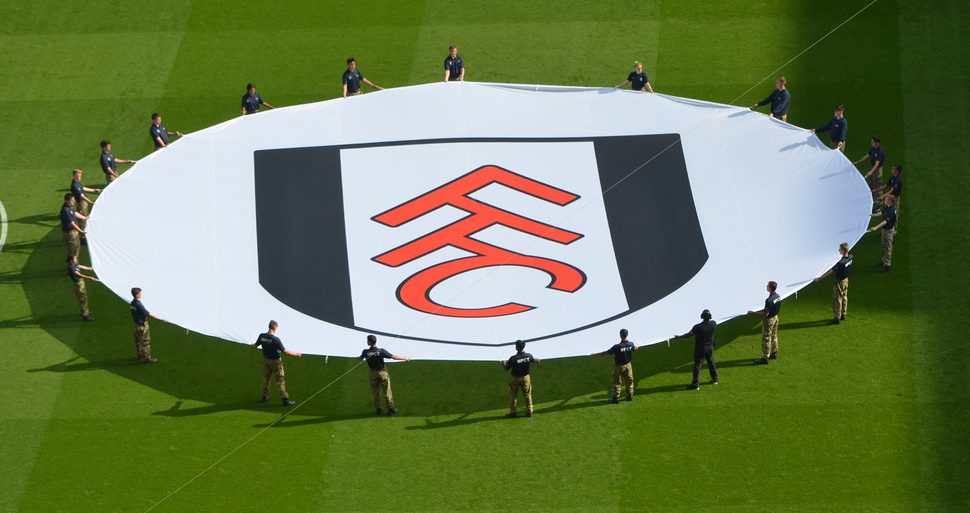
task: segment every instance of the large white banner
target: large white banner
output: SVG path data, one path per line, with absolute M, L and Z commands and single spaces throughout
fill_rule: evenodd
M 127 300 L 131 286 L 144 288 L 143 302 L 154 314 L 197 332 L 249 344 L 275 318 L 286 347 L 312 354 L 357 356 L 371 332 L 394 352 L 427 359 L 483 360 L 504 358 L 517 338 L 528 341 L 530 352 L 544 358 L 581 355 L 610 346 L 624 327 L 639 344 L 656 343 L 688 330 L 705 307 L 720 321 L 763 306 L 766 281 L 777 280 L 782 297 L 795 293 L 836 261 L 839 242 L 856 243 L 867 226 L 872 199 L 863 178 L 840 152 L 828 149 L 810 132 L 745 109 L 661 95 L 607 89 L 468 83 L 437 83 L 279 109 L 231 120 L 187 136 L 142 160 L 104 191 L 91 216 L 88 238 L 94 267 L 108 288 Z

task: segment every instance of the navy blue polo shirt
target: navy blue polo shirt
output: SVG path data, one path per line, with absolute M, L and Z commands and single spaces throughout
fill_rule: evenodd
M 78 181 L 72 180 L 71 186 L 70 190 L 75 199 L 78 204 L 83 200 L 83 185 Z
M 149 321 L 149 313 L 140 300 L 136 299 L 133 299 L 130 304 L 131 313 L 133 320 L 136 325 L 143 325 Z
M 81 281 L 80 273 L 80 269 L 78 265 L 79 264 L 69 263 L 67 267 L 67 273 L 70 278 L 76 283 Z
M 692 327 L 691 332 L 695 338 L 695 353 L 701 353 L 708 350 L 713 350 L 715 342 L 716 321 L 711 320 L 707 320 L 699 323 Z
M 249 94 L 248 92 L 242 96 L 241 106 L 248 115 L 259 111 L 261 106 L 265 103 L 258 93 Z
M 68 232 L 74 230 L 72 223 L 76 223 L 75 211 L 74 207 L 67 205 L 63 205 L 60 211 L 60 219 L 61 227 L 63 232 Z
M 535 362 L 534 358 L 531 354 L 523 352 L 519 352 L 510 357 L 506 363 L 506 367 L 511 371 L 512 376 L 519 377 L 529 376 L 531 363 Z
M 879 162 L 879 167 L 882 167 L 885 162 L 885 151 L 881 145 L 877 147 L 870 146 L 868 153 L 870 166 L 874 166 L 877 161 Z
M 631 90 L 642 91 L 645 87 L 645 86 L 649 81 L 647 73 L 645 71 L 639 74 L 634 71 L 628 75 L 627 80 L 631 82 Z
M 368 367 L 372 370 L 379 371 L 385 368 L 385 359 L 389 359 L 392 357 L 392 353 L 382 348 L 380 348 L 376 347 L 369 347 L 362 351 L 360 358 L 366 360 Z
M 156 149 L 163 147 L 158 141 L 157 138 L 161 138 L 161 139 L 167 147 L 169 143 L 168 131 L 164 124 L 156 125 L 152 122 L 149 133 L 154 145 Z
M 116 167 L 115 156 L 110 152 L 102 152 L 100 159 L 100 164 L 102 169 L 105 174 L 110 174 L 109 169 L 112 171 L 116 171 Z
M 463 60 L 461 56 L 457 56 L 453 59 L 449 54 L 444 61 L 444 69 L 449 70 L 449 81 L 457 81 L 461 77 L 461 72 L 464 66 Z
M 816 129 L 816 132 L 823 132 L 830 131 L 830 140 L 833 142 L 843 142 L 846 140 L 847 130 L 847 121 L 844 117 L 841 119 L 834 117 L 826 124 Z
M 835 265 L 833 269 L 836 279 L 840 281 L 848 278 L 851 274 L 851 266 L 853 262 L 853 258 L 852 255 L 848 255 L 841 258 Z
M 633 358 L 633 353 L 635 349 L 635 344 L 627 340 L 625 340 L 612 346 L 607 352 L 614 356 L 615 364 L 618 365 L 624 365 L 630 363 Z
M 896 210 L 894 206 L 884 206 L 881 211 L 882 218 L 887 222 L 883 227 L 884 230 L 891 230 L 895 228 L 897 221 L 897 214 Z
M 344 71 L 342 81 L 343 84 L 347 85 L 348 94 L 355 93 L 360 90 L 361 83 L 364 77 L 359 69 L 356 69 L 352 72 L 349 70 Z
M 765 309 L 766 316 L 770 318 L 776 316 L 780 313 L 781 303 L 781 299 L 779 295 L 775 292 L 771 292 L 767 299 L 765 301 Z
M 284 352 L 285 348 L 279 338 L 269 333 L 260 334 L 255 344 L 256 347 L 260 347 L 265 358 L 271 360 L 279 360 Z
M 901 196 L 902 188 L 903 184 L 901 175 L 895 175 L 891 176 L 887 183 L 889 190 L 890 194 L 898 198 Z
M 787 89 L 781 90 L 775 89 L 769 96 L 756 105 L 761 106 L 771 104 L 771 113 L 776 116 L 779 117 L 786 115 L 789 111 L 790 103 L 790 94 Z

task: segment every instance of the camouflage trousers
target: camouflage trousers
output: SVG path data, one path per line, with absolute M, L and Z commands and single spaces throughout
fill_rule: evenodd
M 285 386 L 285 371 L 282 363 L 282 359 L 264 359 L 263 372 L 263 377 L 262 396 L 269 398 L 269 388 L 271 380 L 275 378 L 279 391 L 281 399 L 288 399 L 288 395 Z
M 381 408 L 381 395 L 384 399 L 384 404 L 388 410 L 394 407 L 394 403 L 389 374 L 386 368 L 379 370 L 369 369 L 369 383 L 375 408 Z
M 532 389 L 530 375 L 519 377 L 511 375 L 509 384 L 510 400 L 510 413 L 516 413 L 518 404 L 518 392 L 521 390 L 525 398 L 526 408 L 527 412 L 531 414 L 533 411 Z
M 893 246 L 895 234 L 895 228 L 890 229 L 881 229 L 881 255 L 882 265 L 889 268 L 891 265 Z
M 80 233 L 73 229 L 67 231 L 63 231 L 62 234 L 67 247 L 67 256 L 70 257 L 79 255 L 80 245 Z
M 151 350 L 151 340 L 149 323 L 135 326 L 134 335 L 135 346 L 137 358 L 140 360 L 147 361 L 152 359 Z
M 771 355 L 769 354 L 778 352 L 778 335 L 777 335 L 779 320 L 777 315 L 773 317 L 765 317 L 763 321 L 762 344 L 763 357 L 767 358 Z
M 632 363 L 626 363 L 628 364 L 615 365 L 613 374 L 612 385 L 612 397 L 616 399 L 619 398 L 622 388 L 625 388 L 627 396 L 632 397 L 634 393 L 634 380 Z
M 832 308 L 834 319 L 839 319 L 847 314 L 848 297 L 849 281 L 847 277 L 841 280 L 837 280 L 833 288 L 833 299 Z
M 75 294 L 78 300 L 82 317 L 90 315 L 87 292 L 85 283 L 83 279 L 80 279 L 74 283 Z
M 115 175 L 113 175 L 110 173 L 105 173 L 104 176 L 105 174 L 106 185 L 111 183 L 116 179 Z

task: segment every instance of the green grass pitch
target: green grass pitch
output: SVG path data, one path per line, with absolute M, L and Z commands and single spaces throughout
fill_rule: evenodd
M 656 90 L 672 94 L 749 106 L 771 91 L 771 80 L 736 98 L 865 5 L 870 0 L 559 2 L 329 1 L 61 1 L 5 2 L 0 25 L 0 198 L 10 218 L 7 243 L 0 256 L 0 473 L 5 476 L 0 511 L 73 512 L 161 512 L 508 511 L 793 512 L 970 512 L 970 397 L 967 336 L 968 234 L 964 189 L 968 132 L 968 4 L 950 0 L 928 3 L 881 0 L 783 69 L 794 95 L 790 122 L 811 128 L 826 121 L 835 103 L 847 104 L 850 159 L 864 154 L 869 134 L 882 135 L 890 163 L 906 164 L 906 197 L 892 274 L 877 274 L 878 239 L 872 234 L 857 247 L 849 323 L 836 328 L 813 325 L 829 317 L 829 284 L 812 286 L 784 306 L 780 362 L 767 368 L 748 365 L 760 352 L 757 320 L 740 318 L 721 327 L 718 353 L 723 384 L 689 393 L 690 351 L 688 342 L 655 345 L 636 354 L 638 398 L 633 404 L 605 405 L 611 363 L 606 359 L 580 358 L 545 362 L 534 374 L 537 417 L 506 421 L 506 378 L 496 363 L 411 362 L 391 368 L 401 416 L 372 418 L 364 368 L 358 368 L 161 503 L 162 499 L 278 419 L 284 408 L 257 404 L 261 361 L 257 351 L 159 323 L 154 324 L 155 366 L 134 365 L 130 318 L 125 304 L 95 283 L 89 287 L 96 322 L 81 324 L 63 262 L 56 213 L 73 167 L 86 169 L 88 182 L 98 184 L 98 140 L 109 137 L 120 158 L 138 158 L 149 152 L 148 115 L 159 110 L 172 130 L 195 131 L 237 115 L 242 86 L 250 81 L 277 107 L 337 97 L 344 58 L 353 54 L 369 77 L 387 88 L 439 80 L 448 43 L 460 44 L 470 80 L 578 85 L 613 85 L 624 78 L 634 58 L 644 62 Z M 347 359 L 310 357 L 286 362 L 292 397 L 303 400 L 356 363 Z M 189 183 L 175 183 L 134 215 L 161 224 Z M 764 198 L 767 209 L 789 198 Z

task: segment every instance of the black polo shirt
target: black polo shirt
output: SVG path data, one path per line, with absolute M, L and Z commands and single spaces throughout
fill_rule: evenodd
M 633 358 L 633 353 L 635 350 L 635 344 L 627 340 L 621 342 L 612 346 L 607 352 L 614 356 L 615 365 L 624 365 L 630 363 Z
M 158 141 L 157 138 L 161 138 L 161 139 L 166 147 L 169 143 L 168 131 L 164 124 L 155 125 L 154 123 L 151 124 L 149 133 L 154 145 L 156 149 L 163 147 Z
M 891 230 L 895 228 L 897 221 L 897 214 L 896 210 L 894 206 L 884 206 L 881 211 L 882 218 L 887 223 L 883 226 L 883 230 Z
M 823 132 L 830 131 L 830 140 L 833 142 L 843 142 L 846 140 L 847 130 L 847 121 L 844 117 L 841 119 L 834 117 L 826 124 L 816 129 L 816 132 Z
M 692 327 L 691 332 L 695 338 L 695 353 L 701 353 L 709 350 L 713 350 L 715 342 L 716 321 L 711 320 L 707 320 L 699 323 Z
M 369 347 L 362 351 L 360 358 L 366 360 L 368 367 L 372 370 L 379 371 L 385 368 L 385 359 L 390 359 L 393 354 L 385 349 L 376 347 Z
M 251 94 L 247 93 L 242 96 L 241 107 L 245 110 L 246 114 L 250 114 L 258 112 L 261 106 L 265 103 L 258 92 Z
M 890 194 L 898 198 L 901 196 L 902 189 L 903 183 L 901 175 L 895 175 L 891 176 L 887 183 L 889 190 Z
M 260 347 L 265 358 L 271 360 L 279 360 L 284 352 L 285 348 L 279 338 L 269 333 L 260 334 L 255 344 L 256 347 Z
M 756 105 L 761 106 L 771 104 L 771 113 L 777 117 L 781 117 L 785 115 L 789 112 L 790 102 L 790 94 L 787 89 L 781 90 L 775 89 L 769 96 Z
M 72 180 L 70 190 L 76 201 L 79 205 L 83 200 L 83 186 L 80 181 Z
M 765 301 L 765 312 L 767 317 L 769 318 L 777 316 L 780 312 L 781 304 L 781 299 L 779 295 L 775 292 L 771 292 L 767 299 Z
M 68 263 L 67 270 L 67 275 L 71 278 L 73 282 L 78 283 L 77 282 L 81 281 L 80 270 L 78 264 Z
M 346 70 L 343 74 L 342 83 L 347 85 L 348 94 L 355 93 L 360 90 L 361 84 L 364 78 L 364 77 L 359 69 L 355 69 L 354 71 Z
M 449 81 L 457 81 L 461 77 L 461 72 L 464 66 L 463 60 L 461 56 L 457 56 L 453 59 L 449 54 L 444 61 L 444 69 L 449 70 Z
M 506 367 L 511 371 L 512 376 L 519 377 L 529 376 L 531 363 L 535 362 L 534 358 L 531 354 L 523 352 L 519 352 L 510 357 L 506 363 Z
M 852 255 L 843 256 L 833 267 L 833 272 L 837 280 L 840 281 L 848 278 L 851 274 L 851 266 L 853 262 L 853 258 Z
M 109 170 L 116 171 L 116 167 L 115 156 L 110 152 L 102 152 L 100 159 L 100 164 L 102 169 L 105 174 L 110 174 Z
M 130 304 L 131 315 L 135 324 L 140 326 L 145 324 L 148 322 L 150 314 L 144 306 L 141 301 L 137 299 L 133 299 Z
M 879 168 L 883 166 L 885 162 L 885 151 L 881 145 L 878 147 L 870 147 L 868 153 L 870 166 L 874 166 L 877 161 L 879 162 Z
M 74 207 L 67 205 L 63 205 L 60 211 L 60 219 L 61 227 L 63 232 L 68 232 L 73 230 L 74 228 L 71 224 L 76 222 L 75 211 Z
M 642 91 L 646 85 L 649 81 L 647 73 L 645 71 L 639 74 L 634 71 L 628 75 L 627 80 L 631 82 L 631 90 Z

